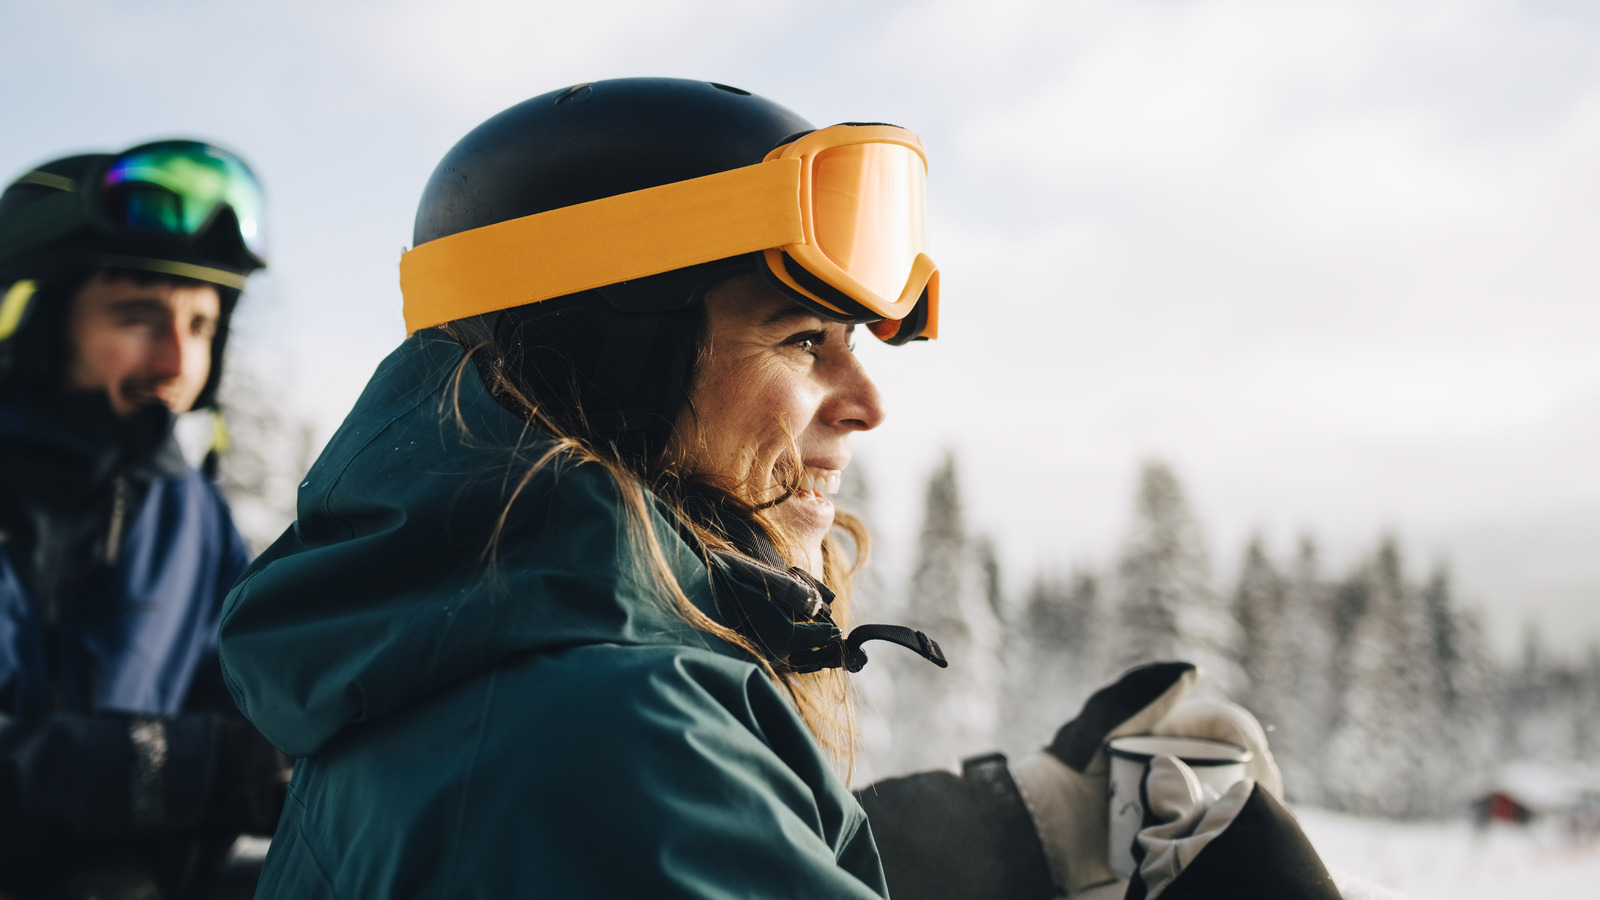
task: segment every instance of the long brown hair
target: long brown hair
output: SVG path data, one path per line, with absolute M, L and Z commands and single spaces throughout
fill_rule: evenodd
M 493 342 L 473 333 L 476 329 L 449 323 L 439 328 L 467 350 L 456 371 L 453 409 L 449 411 L 464 434 L 468 429 L 459 407 L 459 382 L 474 368 L 498 403 L 526 423 L 516 451 L 523 449 L 523 441 L 545 443 L 544 449 L 521 472 L 485 546 L 484 561 L 492 567 L 509 513 L 519 495 L 543 469 L 555 462 L 595 465 L 605 469 L 616 486 L 629 541 L 658 601 L 691 626 L 740 648 L 776 683 L 782 686 L 817 742 L 849 778 L 854 756 L 854 725 L 845 670 L 836 668 L 803 674 L 765 656 L 750 638 L 710 617 L 689 600 L 672 569 L 657 531 L 651 525 L 651 501 L 660 502 L 689 530 L 701 552 L 747 555 L 718 525 L 691 514 L 684 501 L 686 488 L 716 495 L 722 507 L 741 517 L 787 559 L 795 558 L 795 541 L 776 523 L 768 511 L 797 490 L 803 468 L 797 464 L 782 466 L 781 494 L 774 498 L 751 498 L 739 486 L 695 472 L 684 471 L 666 459 L 648 465 L 619 452 L 612 444 L 569 433 L 558 417 L 542 407 L 500 357 Z M 864 524 L 854 515 L 838 509 L 833 531 L 823 539 L 822 580 L 834 593 L 833 620 L 842 630 L 849 629 L 851 583 L 869 557 L 870 539 Z M 790 437 L 793 460 L 801 458 Z

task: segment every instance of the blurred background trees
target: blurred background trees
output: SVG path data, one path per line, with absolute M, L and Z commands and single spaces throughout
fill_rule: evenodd
M 924 630 L 944 646 L 952 668 L 941 671 L 909 655 L 880 650 L 859 681 L 863 746 L 856 781 L 933 767 L 955 767 L 961 757 L 997 748 L 1014 755 L 1042 745 L 1094 689 L 1137 662 L 1171 658 L 1194 660 L 1206 671 L 1206 690 L 1244 704 L 1268 727 L 1291 801 L 1366 815 L 1411 819 L 1465 814 L 1509 761 L 1600 764 L 1600 647 L 1578 662 L 1554 659 L 1531 629 L 1521 659 L 1503 664 L 1494 660 L 1477 614 L 1459 602 L 1449 569 L 1441 564 L 1419 579 L 1394 535 L 1379 535 L 1371 552 L 1342 572 L 1327 572 L 1314 539 L 1303 535 L 1290 553 L 1279 557 L 1259 534 L 1243 550 L 1237 573 L 1224 581 L 1212 571 L 1203 533 L 1173 469 L 1156 460 L 1142 466 L 1126 537 L 1110 566 L 1005 573 L 993 546 L 964 519 L 957 464 L 948 455 L 929 477 L 920 533 L 908 575 L 898 583 L 877 572 L 856 621 L 891 620 Z

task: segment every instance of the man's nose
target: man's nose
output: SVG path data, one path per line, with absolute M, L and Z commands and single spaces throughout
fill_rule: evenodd
M 195 350 L 179 331 L 175 323 L 164 327 L 156 327 L 152 336 L 149 371 L 151 375 L 164 379 L 175 378 L 185 371 L 186 363 L 192 364 Z

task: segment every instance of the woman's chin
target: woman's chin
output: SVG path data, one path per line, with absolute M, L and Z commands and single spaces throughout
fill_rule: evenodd
M 823 540 L 833 524 L 835 508 L 826 495 L 816 491 L 799 490 L 774 510 L 775 517 L 797 542 L 800 549 L 810 557 L 800 566 L 819 578 L 822 574 L 821 551 Z

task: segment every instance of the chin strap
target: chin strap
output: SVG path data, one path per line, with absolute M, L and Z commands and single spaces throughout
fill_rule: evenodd
M 794 672 L 809 673 L 828 668 L 843 668 L 852 673 L 860 671 L 869 659 L 862 646 L 866 641 L 881 640 L 905 647 L 941 668 L 948 668 L 948 662 L 937 642 L 922 632 L 906 626 L 879 624 L 867 624 L 856 627 L 846 637 L 837 629 L 830 612 L 835 596 L 831 589 L 804 569 L 792 566 L 785 572 L 763 565 L 745 557 L 718 553 L 719 559 L 731 569 L 755 576 L 766 589 L 766 596 L 801 621 L 834 626 L 832 638 L 820 645 L 791 651 L 783 660 Z
M 792 653 L 787 660 L 796 672 L 807 673 L 827 668 L 843 668 L 852 673 L 860 671 L 868 661 L 868 655 L 860 648 L 865 642 L 875 640 L 887 641 L 909 649 L 940 668 L 948 668 L 948 663 L 938 643 L 922 632 L 906 626 L 879 624 L 866 624 L 854 628 L 847 636 L 836 638 L 824 646 Z M 835 595 L 826 585 L 799 567 L 791 567 L 787 574 L 809 588 L 819 613 L 812 613 L 814 618 L 824 618 L 831 623 L 831 604 Z
M 736 629 L 755 639 L 773 662 L 800 674 L 840 667 L 852 673 L 860 671 L 869 659 L 861 645 L 877 639 L 907 648 L 942 669 L 949 665 L 938 643 L 920 631 L 902 625 L 864 624 L 844 635 L 831 616 L 835 592 L 803 568 L 786 566 L 781 556 L 766 538 L 743 518 L 726 510 L 714 493 L 691 490 L 684 504 L 687 513 L 719 527 L 742 552 L 705 551 L 691 529 L 679 522 L 679 535 L 711 563 L 712 583 L 721 607 L 729 613 Z
M 860 648 L 863 643 L 873 640 L 887 641 L 909 649 L 942 669 L 949 665 L 938 643 L 921 632 L 905 626 L 877 624 L 866 624 L 853 629 L 847 637 L 839 638 L 825 646 L 791 654 L 787 661 L 795 671 L 803 673 L 815 672 L 825 668 L 843 668 L 852 673 L 860 671 L 868 661 L 868 655 Z

